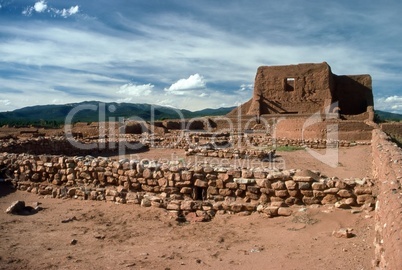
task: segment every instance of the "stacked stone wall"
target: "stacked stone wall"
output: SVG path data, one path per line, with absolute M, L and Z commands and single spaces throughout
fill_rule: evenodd
M 3 153 L 0 157 L 0 169 L 4 177 L 12 180 L 19 190 L 60 198 L 69 197 L 86 200 L 103 200 L 124 203 L 136 203 L 145 206 L 161 207 L 171 211 L 183 212 L 196 212 L 197 216 L 212 217 L 218 212 L 244 213 L 248 214 L 254 211 L 259 211 L 271 217 L 279 215 L 291 215 L 293 205 L 333 204 L 342 208 L 349 208 L 353 206 L 372 205 L 375 201 L 371 179 L 344 179 L 330 178 L 308 170 L 276 170 L 260 168 L 253 169 L 224 167 L 213 167 L 206 164 L 187 166 L 178 160 L 162 164 L 147 160 L 137 161 L 125 159 L 118 161 L 106 158 L 54 156 L 46 155 L 11 154 Z
M 46 137 L 23 139 L 10 139 L 0 140 L 0 152 L 24 153 L 33 154 L 68 155 L 68 156 L 81 155 L 116 155 L 119 150 L 119 141 L 99 140 L 72 140 L 75 145 L 61 135 L 60 137 Z M 126 141 L 126 145 L 129 144 L 137 147 L 126 148 L 127 152 L 139 152 L 147 150 L 146 146 L 136 140 L 132 140 L 130 141 Z
M 372 147 L 373 163 L 373 176 L 378 179 L 378 189 L 379 189 L 375 212 L 375 232 L 376 230 L 374 245 L 375 243 L 375 266 L 381 269 L 400 269 L 402 264 L 402 187 L 401 183 L 402 179 L 402 149 L 397 146 L 383 131 L 377 129 L 373 131 Z

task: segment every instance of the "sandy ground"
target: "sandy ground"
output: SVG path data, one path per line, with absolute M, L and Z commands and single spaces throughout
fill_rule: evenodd
M 248 216 L 230 215 L 218 215 L 209 223 L 179 223 L 166 210 L 153 208 L 143 208 L 137 205 L 121 205 L 104 202 L 54 199 L 41 197 L 30 193 L 9 190 L 3 183 L 0 188 L 0 269 L 210 269 L 371 269 L 371 261 L 374 255 L 373 242 L 374 235 L 373 212 L 352 214 L 350 210 L 334 209 L 328 206 L 315 208 L 299 208 L 295 216 L 285 217 L 267 218 L 257 213 Z M 370 176 L 371 163 L 369 146 L 357 146 L 339 150 L 339 167 L 333 168 L 322 163 L 304 151 L 282 152 L 278 153 L 285 162 L 287 168 L 301 168 L 316 169 L 329 176 L 348 177 L 361 177 Z M 24 200 L 28 206 L 39 201 L 44 210 L 32 215 L 22 216 L 6 214 L 5 210 L 14 200 Z M 167 150 L 156 149 L 140 154 L 139 158 L 171 158 L 172 154 L 180 158 L 186 158 L 182 150 Z M 352 227 L 356 237 L 347 239 L 335 238 L 331 232 L 343 227 Z M 71 244 L 71 240 L 76 240 L 76 244 Z

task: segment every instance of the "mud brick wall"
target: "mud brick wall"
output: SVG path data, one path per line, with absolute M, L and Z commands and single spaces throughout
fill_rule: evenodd
M 308 170 L 273 170 L 261 168 L 251 169 L 244 169 L 225 167 L 212 167 L 208 165 L 196 165 L 188 166 L 178 161 L 172 161 L 162 164 L 147 160 L 137 161 L 125 159 L 118 161 L 105 158 L 53 156 L 45 155 L 38 156 L 23 154 L 12 154 L 2 153 L 0 157 L 0 169 L 3 173 L 3 177 L 10 178 L 20 190 L 56 197 L 71 197 L 85 199 L 113 201 L 123 203 L 140 203 L 144 206 L 152 206 L 161 207 L 175 211 L 192 211 L 201 216 L 207 215 L 211 217 L 218 211 L 236 213 L 241 212 L 248 213 L 258 211 L 271 217 L 279 215 L 290 215 L 292 211 L 290 205 L 333 204 L 341 208 L 348 208 L 365 204 L 373 205 L 375 201 L 371 179 L 345 179 L 329 178 Z
M 378 185 L 379 190 L 375 212 L 376 231 L 375 240 L 375 266 L 381 269 L 400 269 L 402 265 L 402 190 L 401 182 L 402 180 L 402 149 L 392 142 L 388 136 L 382 131 L 377 129 L 373 131 L 372 147 L 373 165 L 373 176 L 378 179 Z

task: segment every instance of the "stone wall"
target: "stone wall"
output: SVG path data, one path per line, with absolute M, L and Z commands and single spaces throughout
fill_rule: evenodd
M 373 176 L 379 180 L 377 185 L 379 189 L 375 212 L 375 229 L 376 231 L 374 245 L 375 243 L 375 266 L 381 269 L 400 269 L 402 264 L 402 188 L 401 184 L 402 178 L 402 149 L 392 142 L 388 136 L 382 131 L 377 129 L 373 131 L 372 147 L 373 163 Z
M 136 203 L 145 206 L 162 207 L 177 213 L 195 212 L 197 217 L 210 218 L 218 212 L 244 213 L 248 214 L 254 211 L 259 211 L 270 217 L 278 215 L 291 215 L 293 208 L 288 207 L 294 205 L 331 204 L 341 208 L 348 208 L 352 206 L 373 205 L 375 201 L 371 179 L 339 179 L 335 177 L 330 178 L 308 170 L 276 170 L 264 168 L 252 168 L 212 167 L 208 164 L 198 165 L 187 165 L 179 161 L 172 161 L 162 164 L 146 160 L 138 161 L 125 159 L 118 161 L 106 158 L 54 156 L 44 155 L 12 154 L 2 153 L 0 157 L 0 170 L 4 177 L 11 179 L 20 190 L 61 198 L 68 197 L 86 200 L 103 200 L 124 203 Z
M 74 140 L 78 147 L 75 146 L 63 136 L 58 137 L 46 137 L 22 139 L 10 139 L 0 140 L 0 152 L 24 153 L 40 155 L 38 154 L 63 155 L 73 156 L 76 155 L 116 155 L 119 150 L 119 145 L 118 140 L 114 141 L 106 140 Z M 131 149 L 126 148 L 126 153 L 135 153 L 147 150 L 147 146 L 144 145 L 136 140 L 129 140 L 125 143 L 135 147 L 131 147 Z

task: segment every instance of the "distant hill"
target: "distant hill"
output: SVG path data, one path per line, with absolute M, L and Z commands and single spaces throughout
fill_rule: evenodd
M 229 107 L 214 109 L 205 109 L 197 111 L 182 110 L 178 110 L 170 107 L 146 104 L 130 103 L 118 103 L 114 102 L 108 103 L 102 103 L 95 101 L 86 101 L 85 102 L 57 105 L 43 105 L 31 106 L 7 112 L 0 112 L 0 126 L 6 125 L 17 126 L 32 125 L 45 126 L 57 126 L 64 123 L 67 115 L 75 109 L 77 110 L 73 117 L 72 122 L 95 122 L 99 121 L 99 107 L 101 103 L 105 113 L 104 115 L 106 120 L 109 120 L 110 118 L 118 120 L 118 117 L 137 119 L 139 118 L 148 121 L 153 117 L 155 120 L 174 119 L 178 119 L 182 116 L 186 118 L 191 118 L 207 116 L 215 116 L 226 115 L 236 107 Z M 402 114 L 398 114 L 376 110 L 376 117 L 381 121 L 402 121 Z
M 381 122 L 382 121 L 402 121 L 402 114 L 399 114 L 393 113 L 377 110 L 375 110 L 376 115 L 377 115 Z
M 137 119 L 140 118 L 147 121 L 151 120 L 152 116 L 155 120 L 172 119 L 178 119 L 182 116 L 186 118 L 192 118 L 196 117 L 224 115 L 231 111 L 234 107 L 211 109 L 204 109 L 199 111 L 179 110 L 164 106 L 160 106 L 147 104 L 121 103 L 101 103 L 97 101 L 84 101 L 86 102 L 58 105 L 39 105 L 26 107 L 8 112 L 0 112 L 0 125 L 22 125 L 35 124 L 48 126 L 57 125 L 65 122 L 66 116 L 75 109 L 77 111 L 73 115 L 72 122 L 95 122 L 99 121 L 100 111 L 104 111 L 105 120 L 112 118 L 118 120 L 118 117 Z

